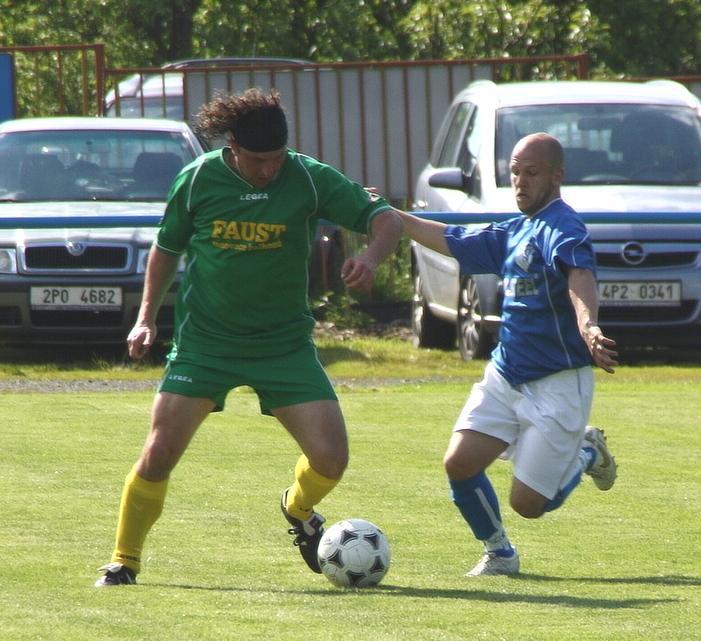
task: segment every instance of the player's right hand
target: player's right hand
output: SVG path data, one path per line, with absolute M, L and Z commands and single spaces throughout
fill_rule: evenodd
M 130 332 L 127 338 L 128 354 L 133 359 L 140 359 L 146 355 L 155 340 L 156 334 L 156 330 L 155 325 L 137 323 Z

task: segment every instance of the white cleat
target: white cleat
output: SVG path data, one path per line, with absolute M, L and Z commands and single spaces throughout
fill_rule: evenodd
M 509 557 L 500 556 L 493 552 L 487 552 L 480 560 L 465 576 L 469 577 L 495 575 L 518 575 L 520 568 L 520 563 L 517 551 L 514 548 L 514 554 Z
M 590 426 L 587 426 L 584 438 L 586 443 L 590 444 L 597 452 L 597 456 L 595 462 L 586 473 L 591 476 L 598 489 L 605 491 L 611 489 L 615 482 L 617 475 L 617 464 L 607 445 L 606 438 L 602 429 Z

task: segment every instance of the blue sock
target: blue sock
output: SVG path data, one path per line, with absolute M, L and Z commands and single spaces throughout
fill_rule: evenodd
M 483 541 L 487 540 L 499 531 L 503 529 L 498 500 L 494 489 L 484 471 L 477 475 L 465 480 L 449 480 L 452 493 L 452 499 L 477 539 Z
M 544 510 L 546 512 L 550 512 L 555 510 L 563 504 L 565 500 L 577 486 L 580 482 L 582 473 L 579 469 L 566 485 L 560 489 L 556 495 L 546 503 Z
M 558 508 L 563 504 L 565 500 L 578 485 L 581 481 L 582 474 L 591 468 L 596 460 L 597 452 L 595 448 L 587 446 L 582 448 L 579 455 L 579 468 L 567 484 L 559 490 L 555 497 L 548 502 L 545 507 L 545 512 L 551 512 Z
M 580 452 L 580 460 L 583 467 L 584 472 L 588 471 L 593 466 L 597 459 L 598 452 L 594 447 L 590 446 L 584 446 Z

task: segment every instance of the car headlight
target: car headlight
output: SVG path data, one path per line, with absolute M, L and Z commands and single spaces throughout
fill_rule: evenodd
M 138 249 L 137 259 L 136 272 L 140 274 L 145 273 L 150 249 Z
M 0 274 L 17 274 L 17 265 L 16 250 L 8 248 L 0 248 Z

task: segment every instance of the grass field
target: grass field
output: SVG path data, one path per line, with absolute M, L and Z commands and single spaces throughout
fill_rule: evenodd
M 322 354 L 336 379 L 349 426 L 352 459 L 343 483 L 320 507 L 330 523 L 348 517 L 366 518 L 383 527 L 393 548 L 392 568 L 379 588 L 357 591 L 339 589 L 308 571 L 291 542 L 278 507 L 279 492 L 289 483 L 298 451 L 274 420 L 259 415 L 255 395 L 243 389 L 230 396 L 227 410 L 208 419 L 172 478 L 166 509 L 148 539 L 139 587 L 95 590 L 96 568 L 109 559 L 122 481 L 139 451 L 147 428 L 151 392 L 1 393 L 0 450 L 0 514 L 0 639 L 10 641 L 131 641 L 328 640 L 685 641 L 701 640 L 701 457 L 701 366 L 645 363 L 621 367 L 614 377 L 599 373 L 592 422 L 604 426 L 620 465 L 620 478 L 611 492 L 599 492 L 587 478 L 560 510 L 534 522 L 521 519 L 502 503 L 506 525 L 522 556 L 522 576 L 468 579 L 463 576 L 481 552 L 449 499 L 441 461 L 451 425 L 483 364 L 460 364 L 453 353 L 417 352 L 403 342 L 369 340 L 323 345 Z M 78 367 L 4 364 L 0 377 L 144 377 L 159 370 L 98 364 L 83 373 Z M 490 471 L 501 498 L 509 484 L 510 465 L 499 462 Z

